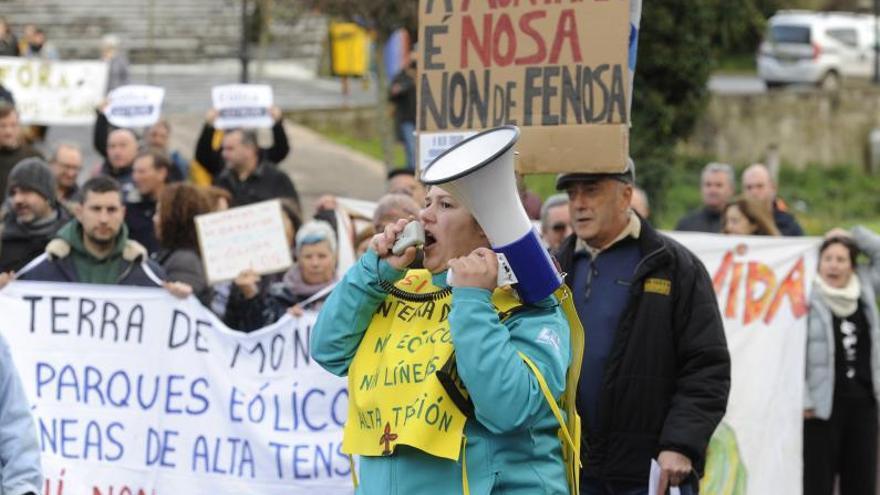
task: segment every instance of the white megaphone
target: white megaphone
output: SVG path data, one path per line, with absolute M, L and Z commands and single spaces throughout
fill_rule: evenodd
M 424 184 L 440 186 L 451 194 L 471 212 L 486 234 L 493 248 L 512 270 L 516 280 L 515 288 L 524 302 L 533 303 L 542 300 L 554 292 L 562 283 L 562 278 L 523 207 L 518 192 L 514 167 L 514 146 L 521 134 L 516 126 L 504 126 L 484 131 L 460 142 L 437 157 L 422 171 L 421 180 Z

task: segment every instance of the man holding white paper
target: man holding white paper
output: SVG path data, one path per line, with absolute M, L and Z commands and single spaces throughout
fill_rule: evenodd
M 257 136 L 252 130 L 233 130 L 224 135 L 222 147 L 222 155 L 227 167 L 215 181 L 216 185 L 229 191 L 232 195 L 232 206 L 241 206 L 272 199 L 289 199 L 299 205 L 299 198 L 294 184 L 285 173 L 269 162 L 260 160 L 260 152 L 257 142 Z
M 659 493 L 665 494 L 666 486 L 679 486 L 684 495 L 693 494 L 702 469 L 709 439 L 725 413 L 730 386 L 730 359 L 712 282 L 702 263 L 688 249 L 657 231 L 630 209 L 635 167 L 631 159 L 622 173 L 564 173 L 557 178 L 557 188 L 568 193 L 574 233 L 564 241 L 558 255 L 585 330 L 586 344 L 576 407 L 583 419 L 581 495 L 649 495 L 649 477 L 652 459 L 656 458 L 660 468 Z

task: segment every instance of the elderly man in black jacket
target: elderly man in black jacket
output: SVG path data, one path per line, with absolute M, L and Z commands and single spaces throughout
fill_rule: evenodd
M 656 458 L 662 469 L 661 483 L 680 487 L 683 494 L 694 493 L 704 464 L 705 452 L 709 439 L 725 412 L 730 384 L 730 359 L 712 283 L 703 265 L 689 250 L 658 232 L 629 209 L 635 169 L 630 160 L 626 172 L 617 174 L 564 174 L 557 178 L 557 189 L 568 192 L 574 233 L 562 243 L 558 256 L 584 326 L 587 340 L 578 394 L 578 409 L 585 422 L 582 457 L 585 465 L 581 475 L 582 495 L 647 494 L 651 458 Z

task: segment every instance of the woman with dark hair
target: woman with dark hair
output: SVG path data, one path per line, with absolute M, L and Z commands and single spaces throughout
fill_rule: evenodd
M 722 213 L 722 233 L 737 235 L 748 235 L 781 236 L 780 232 L 776 226 L 771 213 L 764 208 L 758 201 L 745 197 L 739 197 L 726 205 Z
M 804 401 L 804 495 L 831 495 L 838 476 L 841 495 L 874 495 L 876 482 L 878 422 L 878 403 L 880 392 L 880 322 L 876 300 L 876 292 L 880 286 L 880 236 L 862 227 L 856 227 L 850 232 L 840 229 L 830 230 L 821 246 L 817 277 L 811 295 L 808 328 Z M 866 266 L 858 266 L 857 259 L 859 252 L 867 254 L 871 262 Z
M 192 287 L 193 293 L 205 305 L 210 304 L 212 294 L 211 287 L 207 282 L 200 254 L 194 219 L 197 215 L 209 213 L 213 210 L 209 197 L 200 187 L 185 183 L 176 183 L 165 187 L 159 197 L 156 212 L 153 218 L 156 235 L 161 248 L 154 256 L 154 260 L 160 264 L 167 274 L 168 280 L 187 283 Z

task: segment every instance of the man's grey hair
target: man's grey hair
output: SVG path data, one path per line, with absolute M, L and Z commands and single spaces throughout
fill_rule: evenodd
M 731 165 L 725 163 L 715 162 L 711 162 L 703 168 L 701 176 L 701 184 L 707 175 L 715 173 L 724 173 L 727 177 L 730 185 L 735 188 L 736 181 L 734 169 Z
M 331 252 L 337 255 L 337 241 L 335 232 L 330 224 L 322 220 L 313 220 L 302 225 L 296 233 L 295 244 L 296 242 L 296 252 L 298 257 L 303 246 L 316 244 L 326 241 L 329 245 Z
M 83 154 L 82 149 L 80 145 L 76 143 L 68 141 L 63 141 L 55 144 L 51 149 L 51 154 L 50 163 L 57 162 L 58 155 L 60 150 L 64 148 L 72 149 L 78 152 L 82 155 Z
M 549 228 L 549 210 L 559 206 L 568 205 L 570 200 L 566 193 L 560 193 L 548 197 L 541 207 L 540 216 L 540 220 L 542 231 L 546 232 Z
M 373 225 L 378 229 L 380 222 L 384 219 L 392 215 L 397 218 L 418 217 L 419 213 L 419 206 L 412 197 L 401 193 L 390 193 L 382 196 L 377 203 L 373 216 Z

